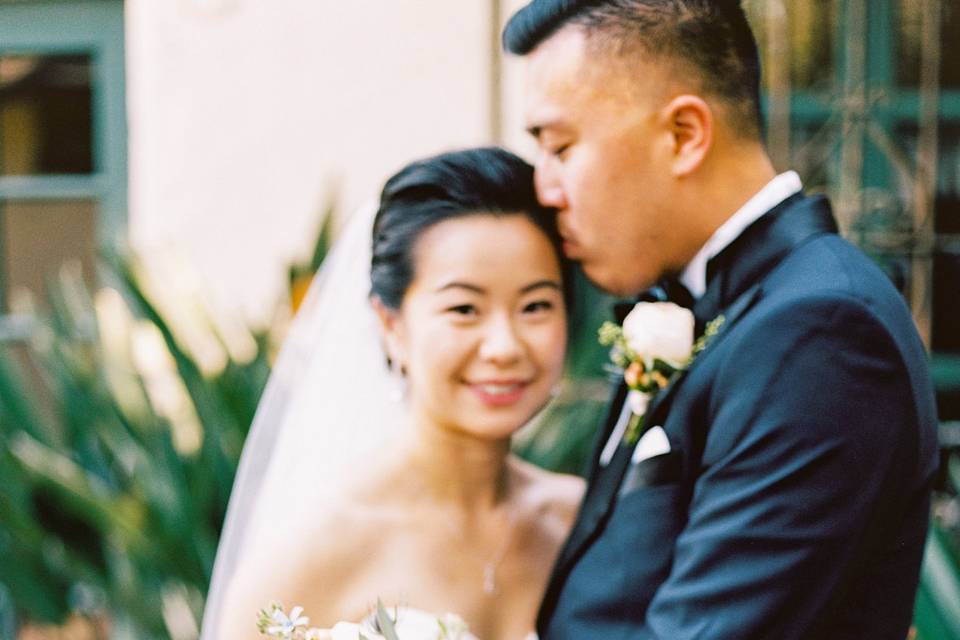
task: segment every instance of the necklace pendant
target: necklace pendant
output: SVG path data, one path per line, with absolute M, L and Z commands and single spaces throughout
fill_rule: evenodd
M 483 593 L 489 596 L 495 595 L 498 591 L 496 580 L 496 565 L 489 563 L 484 566 L 483 583 Z

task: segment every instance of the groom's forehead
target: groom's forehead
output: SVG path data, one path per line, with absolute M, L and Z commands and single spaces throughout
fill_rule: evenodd
M 527 56 L 525 73 L 527 86 L 533 91 L 544 96 L 568 94 L 580 90 L 584 85 L 589 83 L 591 72 L 586 62 L 583 34 L 573 30 L 563 30 L 545 41 Z
M 584 109 L 595 110 L 605 103 L 618 109 L 628 108 L 635 103 L 648 105 L 650 101 L 678 84 L 679 76 L 673 72 L 674 65 L 666 60 L 645 56 L 634 56 L 618 58 L 616 53 L 598 50 L 589 45 L 589 36 L 583 30 L 574 27 L 560 30 L 543 42 L 527 56 L 525 71 L 525 100 L 527 128 L 535 137 L 538 131 L 555 125 L 571 114 L 570 109 L 580 107 Z

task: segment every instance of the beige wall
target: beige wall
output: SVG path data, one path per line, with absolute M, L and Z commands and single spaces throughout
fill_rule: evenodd
M 241 313 L 251 323 L 264 323 L 284 290 L 285 266 L 309 250 L 329 181 L 339 184 L 345 211 L 375 196 L 383 179 L 409 159 L 449 148 L 491 142 L 492 76 L 491 0 L 127 0 L 127 34 L 130 165 L 130 233 L 134 245 L 151 255 L 172 249 L 197 272 L 216 312 Z
M 512 55 L 501 55 L 500 109 L 502 128 L 501 143 L 533 163 L 536 146 L 532 138 L 525 132 L 523 83 L 525 79 L 523 59 Z M 515 11 L 526 4 L 530 0 L 500 0 L 500 31 Z

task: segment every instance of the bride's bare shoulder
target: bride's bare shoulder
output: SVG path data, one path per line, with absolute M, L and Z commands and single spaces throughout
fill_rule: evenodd
M 310 504 L 290 505 L 293 509 L 306 510 L 296 526 L 279 528 L 258 536 L 255 544 L 244 553 L 244 560 L 228 590 L 225 609 L 228 613 L 226 627 L 231 628 L 230 619 L 243 620 L 243 626 L 232 625 L 231 634 L 221 637 L 242 638 L 260 636 L 246 631 L 256 631 L 244 621 L 273 601 L 288 607 L 303 606 L 311 617 L 312 624 L 326 624 L 341 619 L 343 600 L 350 585 L 363 573 L 365 564 L 374 557 L 378 541 L 389 524 L 390 511 L 368 498 L 368 492 L 355 487 L 351 491 Z
M 324 506 L 310 525 L 302 530 L 299 536 L 307 552 L 307 565 L 320 569 L 327 569 L 332 573 L 342 565 L 356 567 L 356 557 L 370 551 L 369 543 L 375 536 L 378 527 L 383 527 L 386 516 L 384 507 L 371 500 L 365 500 L 356 495 L 344 495 L 341 499 Z

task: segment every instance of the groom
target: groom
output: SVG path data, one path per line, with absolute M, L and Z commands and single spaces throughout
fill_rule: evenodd
M 610 292 L 632 298 L 658 281 L 690 302 L 699 328 L 722 316 L 704 351 L 647 406 L 638 443 L 624 433 L 631 414 L 622 384 L 597 443 L 588 492 L 572 534 L 560 555 L 539 614 L 541 639 L 906 638 L 927 526 L 929 495 L 937 458 L 935 409 L 924 349 L 901 298 L 877 267 L 840 237 L 827 200 L 804 195 L 796 172 L 775 173 L 761 139 L 758 51 L 743 12 L 736 0 L 535 0 L 512 17 L 503 35 L 507 50 L 526 57 L 528 128 L 539 144 L 535 183 L 542 202 L 556 209 L 566 251 L 594 282 Z

